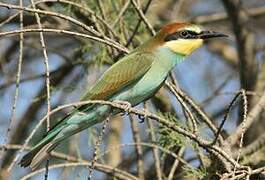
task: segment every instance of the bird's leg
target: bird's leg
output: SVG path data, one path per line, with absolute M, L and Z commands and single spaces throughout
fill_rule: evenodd
M 125 107 L 123 107 L 124 112 L 121 114 L 124 115 L 128 113 L 130 108 L 132 107 L 131 103 L 130 103 L 127 101 L 116 100 L 112 102 L 120 104 Z

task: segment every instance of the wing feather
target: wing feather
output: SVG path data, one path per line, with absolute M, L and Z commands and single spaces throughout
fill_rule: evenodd
M 81 100 L 106 100 L 114 94 L 118 92 L 124 88 L 125 87 L 131 84 L 136 82 L 140 78 L 148 71 L 156 57 L 156 56 L 149 52 L 135 52 L 131 54 L 126 56 L 112 66 L 107 70 L 90 90 L 82 96 Z

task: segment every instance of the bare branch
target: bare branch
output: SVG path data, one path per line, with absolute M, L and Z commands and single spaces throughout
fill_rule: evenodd
M 139 16 L 145 24 L 147 28 L 153 36 L 154 35 L 157 33 L 155 31 L 145 16 L 143 12 L 139 6 L 140 5 L 136 2 L 134 1 L 136 0 L 131 0 L 132 3 L 135 8 L 135 9 L 137 12 Z
M 240 124 L 234 133 L 226 140 L 229 144 L 233 145 L 237 143 L 237 141 L 241 136 L 241 134 L 251 126 L 251 125 L 256 119 L 262 110 L 264 109 L 265 105 L 265 93 L 264 93 L 257 104 L 251 109 L 245 122 Z
M 23 51 L 24 45 L 23 47 L 24 39 L 24 33 L 22 32 L 20 33 L 19 48 L 19 58 L 17 67 L 16 82 L 16 87 L 13 104 L 12 109 L 11 116 L 9 120 L 7 131 L 4 139 L 4 143 L 6 144 L 8 139 L 8 136 L 10 131 L 11 125 L 13 121 L 15 118 L 16 109 L 19 92 L 20 81 L 21 77 L 21 73 L 23 57 Z M 23 11 L 20 11 L 20 30 L 23 30 Z M 19 2 L 20 6 L 23 6 L 23 1 L 21 0 Z M 3 157 L 2 150 L 0 154 L 2 158 Z
M 16 30 L 12 31 L 0 32 L 0 37 L 3 36 L 13 35 L 17 35 L 22 32 L 26 33 L 31 32 L 50 32 L 62 34 L 67 34 L 81 37 L 90 39 L 96 41 L 100 42 L 118 49 L 119 50 L 128 53 L 129 51 L 125 48 L 119 44 L 114 41 L 105 40 L 97 37 L 85 34 L 82 33 L 65 30 L 55 29 L 24 29 L 22 30 Z
M 152 151 L 153 151 L 153 155 L 156 169 L 157 178 L 158 180 L 162 180 L 162 174 L 161 170 L 160 165 L 159 153 L 157 148 L 153 148 Z M 151 121 L 147 119 L 147 125 L 149 129 L 150 132 L 149 135 L 152 142 L 156 142 L 156 137 L 155 135 L 152 121 Z M 147 106 L 146 102 L 144 103 L 145 109 L 148 109 Z
M 144 180 L 144 171 L 143 156 L 143 152 L 142 148 L 137 144 L 141 143 L 141 137 L 140 139 L 139 129 L 136 123 L 134 118 L 130 115 L 129 115 L 131 126 L 133 138 L 136 145 L 135 144 L 135 149 L 137 157 L 137 168 L 138 176 L 139 178 Z
M 103 137 L 105 133 L 107 125 L 109 124 L 110 118 L 111 117 L 107 117 L 105 121 L 103 122 L 102 129 L 98 138 L 95 145 L 95 149 L 93 154 L 93 158 L 91 162 L 91 166 L 89 170 L 89 174 L 88 178 L 89 180 L 92 179 L 92 174 L 95 167 L 96 161 L 97 163 L 98 155 L 99 151 L 101 143 L 102 143 Z

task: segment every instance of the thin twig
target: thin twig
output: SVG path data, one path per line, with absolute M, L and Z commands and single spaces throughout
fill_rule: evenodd
M 176 158 L 174 162 L 172 167 L 171 168 L 170 172 L 168 176 L 168 180 L 172 180 L 174 177 L 175 172 L 178 166 L 180 161 L 178 161 L 180 160 Z M 182 157 L 183 154 L 185 150 L 185 147 L 181 147 L 178 153 L 178 157 Z
M 194 116 L 190 110 L 185 102 L 176 91 L 172 84 L 171 84 L 167 82 L 166 83 L 166 84 L 169 88 L 171 92 L 172 92 L 179 102 L 183 108 L 184 110 L 187 114 L 189 118 L 187 119 L 190 120 L 192 127 L 192 131 L 195 135 L 196 134 L 198 133 L 198 129 L 196 120 Z
M 247 99 L 246 92 L 243 88 L 241 92 L 241 93 L 243 100 L 243 111 L 244 109 L 243 114 L 242 126 L 243 130 L 240 138 L 240 140 L 239 146 L 238 153 L 236 160 L 238 164 L 240 157 L 243 145 L 243 141 L 245 132 L 246 131 L 245 126 L 245 125 L 247 118 L 248 103 Z M 234 167 L 234 174 L 235 174 L 237 167 Z
M 114 28 L 121 18 L 129 6 L 130 4 L 130 0 L 127 0 L 123 7 L 121 9 L 119 13 L 114 21 L 111 25 L 112 28 Z
M 142 20 L 146 26 L 149 31 L 150 31 L 151 35 L 155 35 L 156 33 L 152 26 L 145 16 L 144 13 L 139 6 L 140 5 L 136 2 L 134 1 L 136 0 L 131 0 L 132 4 L 135 8 L 135 9 L 137 12 L 139 16 Z
M 44 59 L 45 68 L 46 76 L 46 90 L 47 96 L 46 94 L 47 100 L 47 114 L 51 113 L 50 112 L 51 107 L 50 102 L 50 74 L 49 69 L 48 56 L 44 39 L 43 32 L 40 31 L 39 33 L 40 35 L 40 41 L 42 48 Z M 38 26 L 39 29 L 42 29 L 42 27 L 39 14 L 36 12 L 35 11 L 35 16 Z M 49 116 L 47 118 L 47 131 L 49 131 L 50 127 L 50 123 Z M 35 5 L 34 0 L 31 0 L 31 3 L 34 10 L 36 10 L 36 9 Z
M 16 30 L 10 31 L 0 32 L 0 37 L 3 36 L 13 35 L 17 35 L 22 32 L 24 33 L 43 32 L 50 32 L 62 34 L 65 34 L 77 36 L 90 39 L 96 41 L 100 42 L 113 47 L 123 52 L 128 53 L 129 53 L 128 49 L 124 47 L 116 42 L 111 40 L 112 41 L 106 40 L 101 38 L 86 34 L 82 33 L 65 30 L 57 29 L 51 29 L 47 28 L 45 29 L 30 29 Z
M 125 171 L 123 171 L 119 169 L 106 165 L 96 163 L 95 166 L 96 166 L 98 170 L 102 171 L 103 168 L 104 170 L 103 172 L 110 174 L 111 174 L 116 177 L 119 178 L 126 180 L 126 179 L 139 180 L 138 178 L 130 174 Z M 76 163 L 67 163 L 52 165 L 51 164 L 50 169 L 64 168 L 69 167 L 75 167 L 82 166 L 84 167 L 91 166 L 91 163 L 87 162 L 78 162 Z M 40 169 L 28 174 L 25 176 L 21 178 L 21 180 L 25 180 L 30 178 L 36 175 L 45 171 L 45 168 L 41 169 Z
M 125 46 L 126 47 L 128 47 L 132 42 L 134 38 L 137 33 L 142 21 L 142 19 L 141 17 L 138 21 L 132 34 L 128 40 Z M 147 11 L 150 5 L 153 0 L 148 0 L 148 1 L 145 7 L 144 8 L 143 13 L 145 14 Z
M 229 105 L 224 116 L 222 121 L 221 122 L 219 128 L 218 126 L 218 130 L 215 136 L 215 139 L 213 140 L 213 144 L 215 144 L 218 138 L 218 137 L 220 134 L 227 119 L 231 109 L 232 109 L 232 107 L 238 98 L 240 96 L 241 92 L 238 92 L 232 100 Z
M 177 159 L 182 163 L 189 167 L 190 168 L 192 168 L 192 166 L 187 163 L 184 159 L 178 156 L 179 155 L 175 153 L 171 151 L 170 151 L 163 147 L 156 144 L 154 144 L 146 142 L 141 142 L 137 144 L 139 145 L 151 148 L 156 148 L 161 151 L 167 154 L 168 154 L 176 159 Z M 51 154 L 51 156 L 68 161 L 73 162 L 81 161 L 83 162 L 87 162 L 86 160 L 82 160 L 69 155 L 52 151 Z M 104 158 L 102 157 L 109 153 L 110 153 L 115 150 L 127 147 L 131 147 L 131 146 L 135 147 L 136 143 L 126 143 L 116 146 L 112 147 L 106 150 L 98 155 L 98 158 Z M 18 149 L 18 150 L 23 148 L 23 145 L 11 144 L 8 144 L 4 145 L 0 145 L 0 149 L 8 149 L 6 150 Z M 31 147 L 26 146 L 24 149 L 25 150 L 30 150 L 33 148 Z
M 153 149 L 152 147 L 154 161 L 155 165 L 157 178 L 158 180 L 162 180 L 162 176 L 160 164 L 159 153 L 157 148 L 155 146 Z M 150 132 L 149 133 L 150 138 L 152 142 L 156 142 L 156 137 L 155 135 L 152 120 L 151 122 L 148 118 L 147 120 L 147 125 Z M 148 110 L 146 101 L 144 104 L 145 108 L 146 109 Z
M 41 73 L 43 74 L 38 74 L 31 76 L 23 78 L 21 78 L 20 83 L 21 84 L 26 82 L 31 81 L 42 78 L 45 78 L 46 74 L 47 73 Z M 0 86 L 0 90 L 4 89 L 9 87 L 15 83 L 17 82 L 13 80 L 11 80 L 5 83 L 6 84 L 1 84 Z M 51 71 L 50 70 L 50 75 L 52 78 L 52 75 L 56 74 L 62 70 L 65 66 L 64 65 L 55 70 Z
M 265 134 L 260 135 L 254 142 L 253 142 L 242 149 L 240 156 L 240 158 L 242 158 L 250 155 L 253 154 L 258 151 L 265 146 Z M 238 156 L 238 152 L 234 152 L 233 155 L 233 157 L 237 157 Z
M 42 2 L 55 2 L 68 4 L 76 7 L 85 11 L 86 12 L 87 12 L 97 19 L 108 29 L 108 31 L 112 33 L 115 37 L 116 38 L 118 38 L 117 34 L 113 31 L 113 28 L 105 21 L 106 20 L 102 18 L 97 15 L 96 12 L 95 12 L 89 8 L 86 4 L 86 3 L 81 4 L 74 2 L 66 0 L 42 0 Z M 95 23 L 97 22 L 95 21 L 94 21 Z
M 136 122 L 130 114 L 129 116 L 130 122 L 131 124 L 132 134 L 135 144 L 136 144 L 135 147 L 137 158 L 137 168 L 138 176 L 140 179 L 144 179 L 144 168 L 143 155 L 143 151 L 141 146 L 137 144 L 141 143 L 141 137 L 140 139 L 139 129 L 136 123 Z
M 124 179 L 128 178 L 131 179 L 137 179 L 136 177 L 130 174 L 125 171 L 102 164 L 98 163 L 95 163 L 95 169 L 97 169 L 97 170 L 105 173 L 109 173 L 119 178 Z M 51 156 L 54 157 L 71 162 L 88 163 L 90 164 L 87 166 L 91 166 L 91 165 L 88 161 L 84 160 L 82 160 L 73 156 L 66 154 L 53 151 L 52 153 L 51 151 Z M 0 145 L 0 149 L 19 149 L 19 150 L 23 148 L 26 150 L 30 150 L 32 148 L 28 147 L 23 147 L 23 145 L 8 144 L 6 145 Z M 105 153 L 100 154 L 101 157 L 107 153 L 109 152 L 105 152 Z M 144 145 L 149 146 L 151 146 L 152 145 L 146 144 Z M 43 168 L 42 173 L 44 170 Z M 35 173 L 36 171 L 32 172 Z M 127 145 L 130 146 L 130 145 L 131 144 Z M 49 168 L 52 169 L 52 167 Z M 165 152 L 168 153 L 170 152 Z M 173 156 L 175 155 L 174 153 Z M 133 146 L 132 144 L 131 146 Z M 185 161 L 184 162 L 185 164 Z
M 96 161 L 97 163 L 98 156 L 98 152 L 100 148 L 101 142 L 102 144 L 103 137 L 105 133 L 107 125 L 109 124 L 110 118 L 111 117 L 107 117 L 105 121 L 103 122 L 102 129 L 98 138 L 95 145 L 95 149 L 93 155 L 92 161 L 91 162 L 91 166 L 89 170 L 89 173 L 88 180 L 91 180 L 92 179 L 92 175 L 95 165 Z
M 155 148 L 163 152 L 164 153 L 168 154 L 176 159 L 180 160 L 178 161 L 180 162 L 186 166 L 190 168 L 192 168 L 192 166 L 187 163 L 184 159 L 177 154 L 163 147 L 156 144 L 149 143 L 145 142 L 142 142 L 138 143 L 127 143 L 121 144 L 118 146 L 110 148 L 101 154 L 100 155 L 101 157 L 106 154 L 116 150 L 116 149 L 120 149 L 120 148 L 133 146 L 135 147 L 137 145 L 153 148 Z
M 45 69 L 46 75 L 46 88 L 47 106 L 47 114 L 49 114 L 51 109 L 50 98 L 50 76 L 49 67 L 48 56 L 46 48 L 45 40 L 44 39 L 43 32 L 39 32 L 40 38 L 40 43 L 41 45 L 44 58 Z M 42 29 L 42 26 L 39 14 L 36 12 L 34 13 L 38 26 L 39 29 Z M 46 163 L 45 170 L 45 174 L 44 179 L 47 180 L 48 178 L 49 165 L 49 161 L 48 158 Z M 48 132 L 50 128 L 50 118 L 51 117 L 47 116 L 47 129 L 46 131 Z M 31 4 L 33 9 L 36 10 L 36 6 L 35 5 L 34 0 L 31 0 Z
M 19 45 L 19 58 L 17 66 L 16 83 L 16 87 L 15 92 L 12 109 L 11 116 L 9 120 L 8 125 L 7 131 L 4 140 L 4 144 L 7 144 L 9 134 L 12 123 L 15 118 L 15 117 L 17 102 L 19 94 L 19 90 L 21 75 L 22 64 L 23 58 L 23 51 L 24 45 L 23 47 L 24 39 L 24 33 L 22 32 L 18 34 L 20 35 Z M 19 13 L 20 17 L 20 30 L 23 30 L 24 27 L 23 22 L 23 13 L 22 9 Z M 23 6 L 23 1 L 21 0 L 19 2 L 20 6 Z M 2 151 L 1 150 L 1 157 L 3 157 Z
M 243 124 L 243 122 L 239 125 L 234 133 L 230 135 L 226 141 L 232 146 L 232 145 L 236 144 L 237 140 L 241 137 L 242 133 L 247 130 L 256 119 L 265 106 L 265 92 L 264 92 L 258 103 L 252 108 L 248 114 L 246 121 Z
M 74 24 L 81 27 L 87 31 L 98 37 L 101 37 L 106 40 L 111 41 L 114 43 L 118 43 L 116 42 L 95 30 L 91 26 L 87 26 L 87 25 L 69 16 L 59 13 L 55 12 L 47 11 L 36 9 L 34 9 L 26 7 L 22 7 L 14 5 L 3 3 L 0 2 L 0 7 L 5 7 L 10 9 L 14 9 L 21 10 L 33 13 L 37 13 L 46 15 L 53 16 L 66 20 L 73 23 Z
M 162 147 L 156 144 L 153 144 L 145 142 L 139 142 L 138 145 L 146 147 L 149 147 L 153 149 L 155 148 L 173 157 L 186 166 L 191 169 L 194 168 L 190 165 L 182 158 L 177 154 Z M 71 162 L 88 162 L 88 161 L 80 159 L 77 158 L 69 155 L 53 151 L 52 153 L 51 151 L 51 156 L 54 157 Z M 122 148 L 129 147 L 133 146 L 134 147 L 138 144 L 135 143 L 126 143 L 116 146 L 112 147 L 99 154 L 98 157 L 99 159 L 104 157 L 105 155 L 117 150 Z M 0 145 L 0 149 L 5 149 L 9 150 L 14 149 L 19 149 L 19 150 L 23 148 L 23 145 L 9 144 L 5 145 Z M 26 150 L 31 150 L 32 148 L 27 146 L 23 149 Z M 95 167 L 97 170 L 101 170 L 99 169 L 98 168 L 97 163 L 95 163 Z
M 182 91 L 175 86 L 170 83 L 171 82 L 166 81 L 166 85 L 170 85 L 175 91 L 178 94 L 189 104 L 202 119 L 214 133 L 216 136 L 216 134 L 218 131 L 217 127 L 213 124 L 211 120 L 208 116 L 194 101 Z M 218 143 L 223 144 L 224 142 L 223 138 L 220 134 L 219 136 L 219 140 L 220 142 Z
M 101 17 L 97 16 L 97 14 L 88 7 L 87 8 L 86 4 L 82 5 L 78 3 L 66 0 L 40 0 L 33 3 L 36 5 L 41 3 L 54 2 L 62 3 L 66 4 L 71 5 L 80 9 L 81 9 L 90 14 L 97 19 L 107 28 L 108 28 L 108 30 L 112 32 L 115 37 L 117 37 L 117 36 L 110 25 L 104 20 Z M 0 27 L 9 22 L 16 17 L 19 13 L 15 13 L 14 15 L 10 16 L 9 17 L 9 18 L 4 21 L 0 23 Z M 32 4 L 28 6 L 29 7 L 33 6 L 32 5 Z

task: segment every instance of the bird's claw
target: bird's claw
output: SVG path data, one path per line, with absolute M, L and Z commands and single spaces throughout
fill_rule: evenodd
M 148 117 L 149 116 L 145 113 L 143 114 L 138 114 L 139 122 L 139 123 L 143 123 Z M 146 113 L 146 110 L 145 111 Z
M 145 121 L 146 117 L 145 115 L 138 114 L 139 123 L 143 123 Z
M 124 101 L 116 100 L 113 102 L 123 105 L 121 106 L 125 106 L 123 108 L 124 111 L 122 115 L 123 115 L 127 114 L 132 106 L 128 101 Z

